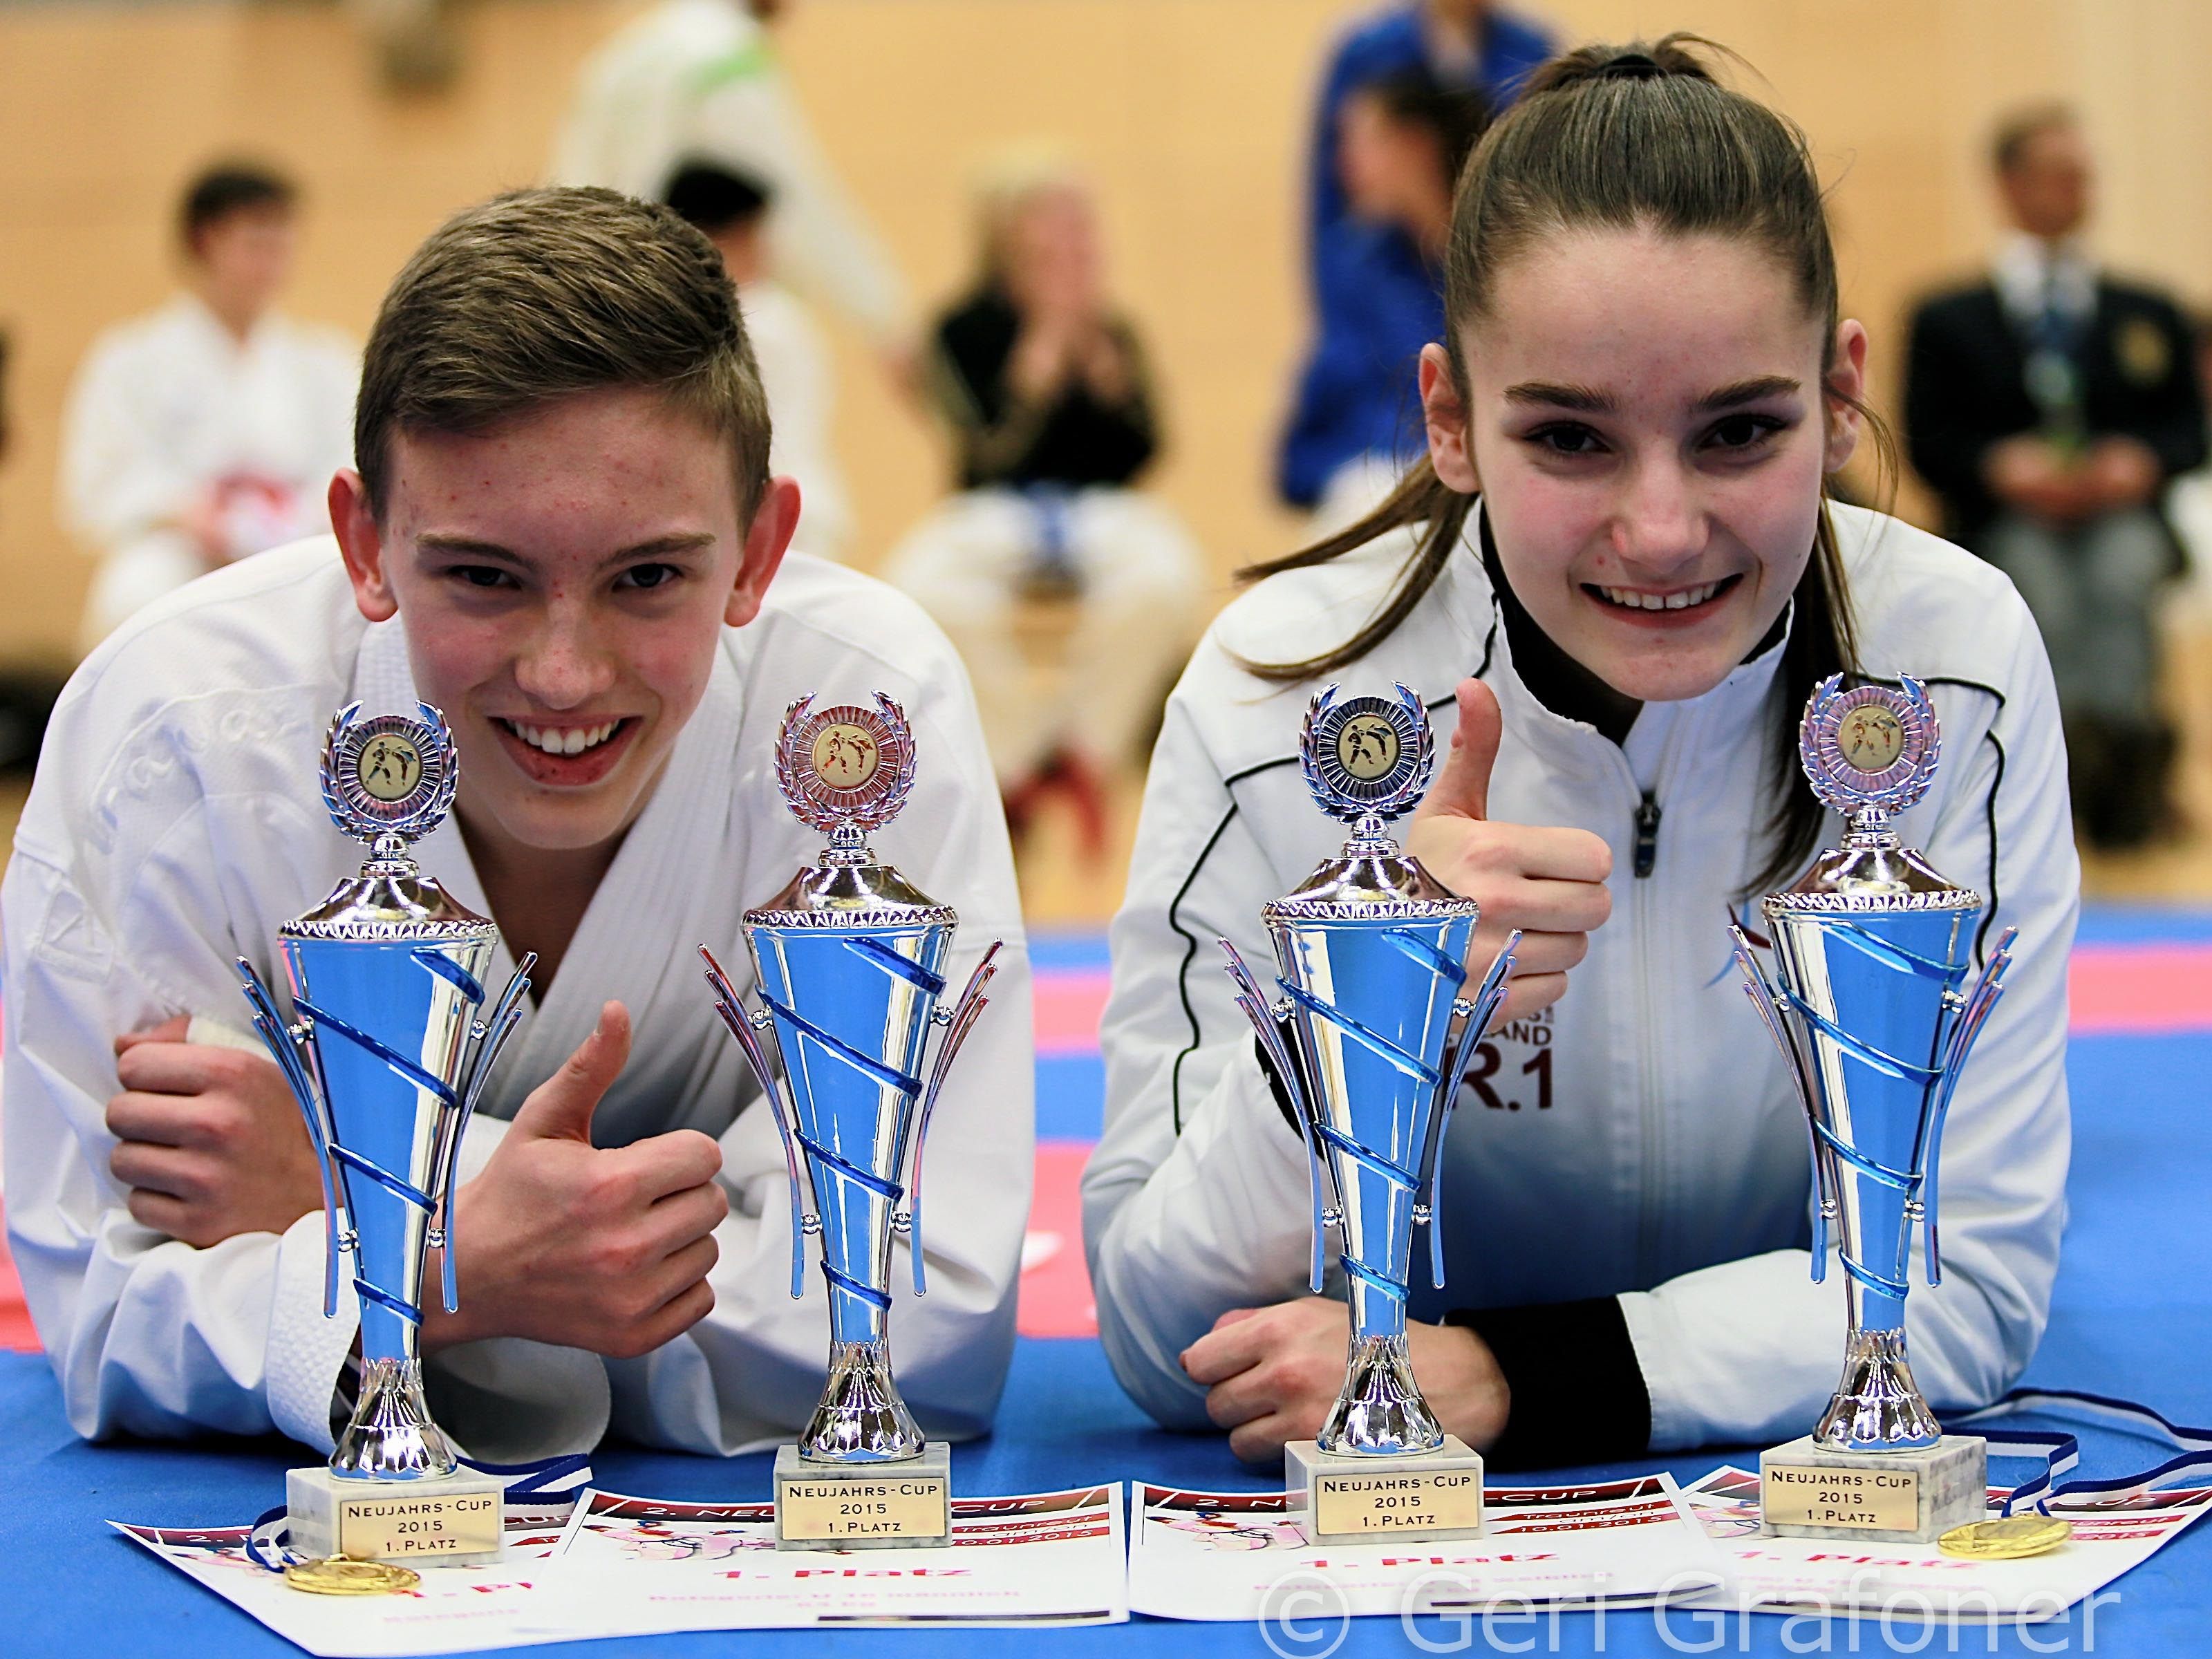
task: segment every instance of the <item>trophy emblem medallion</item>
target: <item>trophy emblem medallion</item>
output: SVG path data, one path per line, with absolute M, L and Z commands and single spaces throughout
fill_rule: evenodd
M 1937 1170 L 1945 1113 L 1973 1044 L 2002 991 L 2014 934 L 2008 929 L 1990 951 L 1972 990 L 1965 988 L 1984 900 L 1948 881 L 1899 840 L 1892 822 L 1924 797 L 1937 770 L 1941 737 L 1932 703 L 1918 680 L 1848 686 L 1836 675 L 1812 692 L 1800 725 L 1800 761 L 1818 799 L 1847 819 L 1842 844 L 1821 854 L 1796 886 L 1760 901 L 1775 958 L 1771 981 L 1741 927 L 1731 927 L 1746 990 L 1778 1051 L 1808 1121 L 1813 1186 L 1812 1275 L 1826 1278 L 1832 1239 L 1844 1276 L 1847 1331 L 1843 1380 L 1813 1433 L 1761 1456 L 1763 1527 L 1772 1535 L 1927 1541 L 1984 1515 L 1986 1445 L 1979 1437 L 1944 1434 L 1911 1374 L 1904 1322 L 1913 1233 L 1922 1233 L 1927 1282 L 1941 1282 Z
M 355 703 L 332 719 L 321 754 L 320 791 L 334 824 L 369 854 L 358 872 L 277 932 L 294 1018 L 288 1019 L 250 962 L 238 963 L 254 1024 L 301 1108 L 320 1175 L 325 1224 L 325 1316 L 340 1311 L 340 1262 L 349 1258 L 360 1324 L 361 1368 L 355 1408 L 326 1467 L 288 1473 L 290 1546 L 307 1556 L 451 1565 L 497 1559 L 502 1551 L 503 1480 L 463 1466 L 431 1416 L 423 1395 L 418 1344 L 427 1252 L 441 1251 L 444 1305 L 459 1310 L 453 1203 L 462 1136 L 520 1013 L 533 957 L 526 957 L 500 996 L 488 1004 L 483 981 L 496 946 L 496 928 L 453 899 L 410 858 L 410 845 L 434 832 L 452 805 L 459 780 L 458 752 L 438 710 L 362 719 Z
M 928 1125 L 952 1061 L 985 1006 L 999 945 L 988 946 L 953 1006 L 940 1006 L 958 917 L 876 859 L 866 837 L 895 819 L 914 787 L 916 747 L 901 706 L 879 692 L 872 708 L 847 704 L 815 710 L 811 695 L 787 708 L 775 750 L 778 789 L 793 816 L 826 837 L 829 846 L 775 896 L 746 913 L 740 927 L 754 969 L 755 1011 L 707 945 L 700 946 L 715 1004 L 765 1096 L 785 1151 L 792 1220 L 791 1296 L 805 1295 L 807 1239 L 817 1239 L 831 1340 L 825 1392 L 795 1444 L 781 1448 L 774 1473 L 777 1548 L 848 1549 L 950 1543 L 949 1446 L 924 1437 L 891 1374 L 888 1328 L 895 1240 L 908 1242 L 914 1293 L 926 1292 L 921 1182 Z M 924 1073 L 933 1026 L 944 1034 Z
M 1310 700 L 1299 738 L 1301 773 L 1316 806 L 1352 831 L 1340 853 L 1261 912 L 1277 964 L 1271 996 L 1230 939 L 1220 940 L 1241 1006 L 1293 1106 L 1306 1144 L 1313 1221 L 1310 1287 L 1320 1294 L 1327 1278 L 1327 1243 L 1334 1235 L 1352 1315 L 1346 1382 L 1317 1437 L 1285 1447 L 1285 1483 L 1313 1543 L 1468 1538 L 1482 1530 L 1482 1459 L 1437 1423 L 1413 1377 L 1405 1329 L 1415 1231 L 1426 1231 L 1431 1284 L 1444 1282 L 1437 1198 L 1445 1139 L 1462 1079 L 1506 990 L 1517 933 L 1472 988 L 1467 957 L 1479 916 L 1478 905 L 1443 888 L 1392 839 L 1388 826 L 1419 805 L 1435 769 L 1434 732 L 1419 696 L 1400 684 L 1391 696 L 1342 696 L 1330 685 Z

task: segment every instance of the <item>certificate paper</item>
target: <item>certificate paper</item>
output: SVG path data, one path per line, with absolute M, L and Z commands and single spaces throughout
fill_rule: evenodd
M 422 1566 L 416 1590 L 375 1596 L 325 1596 L 297 1591 L 246 1553 L 249 1528 L 161 1528 L 111 1522 L 120 1532 L 310 1653 L 332 1659 L 398 1659 L 501 1646 L 696 1630 L 880 1625 L 1042 1626 L 1126 1621 L 1127 1617 L 1121 1486 L 1115 1484 L 1023 1497 L 953 1499 L 951 1547 L 862 1551 L 775 1552 L 770 1504 L 707 1505 L 586 1491 L 564 1521 L 511 1509 L 506 1520 L 507 1560 L 476 1566 Z
M 2048 1512 L 2073 1524 L 2073 1539 L 2048 1553 L 2015 1561 L 1963 1559 L 1943 1554 L 1937 1545 L 1764 1537 L 1759 1533 L 1759 1479 L 1757 1472 L 1724 1466 L 1694 1484 L 1686 1493 L 1694 1512 L 1729 1559 L 1729 1583 L 1711 1605 L 1790 1614 L 1838 1613 L 1905 1620 L 2036 1622 L 2053 1619 L 2150 1557 L 2212 1506 L 2212 1487 L 2171 1488 L 2130 1497 L 2054 1498 Z M 1992 1492 L 1992 1517 L 2005 1494 Z
M 1214 1493 L 1141 1484 L 1132 1493 L 1129 1605 L 1138 1613 L 1187 1620 L 1246 1621 L 1269 1616 L 1285 1594 L 1318 1597 L 1349 1615 L 1395 1615 L 1409 1611 L 1461 1613 L 1493 1607 L 1626 1606 L 1690 1600 L 1718 1588 L 1726 1563 L 1692 1515 L 1671 1477 L 1663 1474 L 1572 1488 L 1487 1488 L 1484 1537 L 1431 1545 L 1414 1540 L 1311 1547 L 1285 1493 Z
M 715 1505 L 637 1498 L 592 1489 L 579 1501 L 556 1564 L 574 1582 L 588 1576 L 622 1599 L 620 1631 L 628 1634 L 693 1630 L 878 1625 L 1043 1626 L 1121 1622 L 1128 1618 L 1120 1484 L 1040 1494 L 952 1500 L 952 1543 L 947 1547 L 839 1551 L 775 1551 L 770 1504 Z

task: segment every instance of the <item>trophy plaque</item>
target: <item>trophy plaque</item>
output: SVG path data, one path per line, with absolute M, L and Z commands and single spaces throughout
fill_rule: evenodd
M 950 1543 L 949 1446 L 925 1439 L 893 1381 L 888 1345 L 893 1237 L 908 1239 L 915 1294 L 926 1293 L 920 1184 L 929 1117 L 952 1060 L 984 1006 L 999 946 L 992 944 L 951 1008 L 939 1006 L 957 916 L 873 856 L 866 838 L 895 817 L 913 787 L 914 736 L 898 704 L 878 692 L 873 709 L 848 705 L 813 711 L 811 695 L 789 706 L 775 750 L 779 787 L 793 816 L 828 837 L 829 847 L 772 899 L 741 919 L 762 1009 L 752 1012 L 707 946 L 700 947 L 718 1009 L 760 1083 L 786 1151 L 793 1219 L 791 1296 L 804 1295 L 806 1238 L 818 1237 L 831 1325 L 827 1388 L 796 1444 L 781 1448 L 774 1470 L 776 1547 L 839 1550 Z M 925 1051 L 933 1024 L 945 1032 L 924 1081 Z
M 317 1158 L 326 1224 L 325 1317 L 337 1314 L 341 1255 L 350 1255 L 359 1309 L 361 1364 L 357 1402 L 326 1467 L 289 1472 L 289 1531 L 292 1547 L 311 1557 L 454 1564 L 496 1559 L 502 1552 L 502 1480 L 464 1468 L 428 1412 L 418 1354 L 423 1273 L 429 1248 L 442 1252 L 442 1295 L 448 1312 L 459 1309 L 453 1226 L 454 1186 L 463 1132 L 520 1014 L 534 957 L 526 957 L 487 1012 L 483 978 L 495 947 L 495 926 L 458 903 L 409 857 L 410 844 L 434 830 L 452 805 L 459 776 L 454 744 L 437 709 L 362 720 L 358 702 L 338 713 L 328 730 L 320 765 L 323 798 L 339 830 L 370 844 L 368 861 L 316 907 L 278 929 L 295 1018 L 289 1024 L 250 963 L 238 963 L 254 1024 L 299 1103 Z
M 1922 1230 L 1927 1283 L 1941 1282 L 1936 1170 L 1945 1113 L 1964 1064 L 2002 989 L 2014 933 L 2001 937 L 1971 991 L 1962 990 L 1984 900 L 1946 879 L 1899 841 L 1889 821 L 1923 798 L 1937 767 L 1940 733 L 1922 684 L 1844 685 L 1835 675 L 1814 690 L 1801 725 L 1800 758 L 1817 797 L 1848 821 L 1842 846 L 1823 853 L 1797 884 L 1760 902 L 1776 960 L 1772 983 L 1761 972 L 1743 929 L 1732 928 L 1747 990 L 1784 1058 L 1808 1118 L 1814 1200 L 1810 1262 L 1815 1280 L 1825 1278 L 1832 1234 L 1844 1273 L 1848 1332 L 1842 1382 L 1812 1434 L 1762 1455 L 1762 1510 L 1765 1532 L 1782 1536 L 1927 1541 L 1986 1514 L 1985 1442 L 1943 1432 L 1911 1376 L 1903 1320 L 1913 1231 Z
M 1261 910 L 1276 954 L 1278 997 L 1270 1000 L 1231 943 L 1221 940 L 1242 1006 L 1292 1102 L 1306 1141 L 1313 1218 L 1310 1288 L 1322 1291 L 1328 1231 L 1337 1228 L 1352 1319 L 1346 1380 L 1317 1437 L 1285 1447 L 1285 1484 L 1313 1543 L 1473 1538 L 1482 1530 L 1482 1458 L 1442 1428 L 1415 1384 L 1405 1329 L 1414 1229 L 1426 1230 L 1431 1284 L 1444 1283 L 1437 1193 L 1445 1136 L 1460 1081 L 1504 995 L 1519 935 L 1509 941 L 1472 997 L 1463 995 L 1479 906 L 1441 885 L 1392 841 L 1387 825 L 1418 805 L 1434 770 L 1433 734 L 1420 698 L 1401 684 L 1395 697 L 1340 697 L 1332 685 L 1313 697 L 1302 729 L 1300 761 L 1307 787 L 1322 810 L 1352 830 L 1340 855 L 1322 863 L 1297 890 Z

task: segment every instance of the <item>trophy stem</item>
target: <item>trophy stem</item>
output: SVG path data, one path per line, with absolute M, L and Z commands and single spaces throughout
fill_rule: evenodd
M 1904 1328 L 1866 1329 L 1854 1326 L 1848 1338 L 1843 1377 L 1812 1438 L 1831 1449 L 1854 1451 L 1910 1449 L 1935 1445 L 1943 1434 L 1912 1376 L 1906 1356 Z
M 359 1403 L 330 1461 L 331 1473 L 343 1479 L 367 1480 L 406 1480 L 436 1478 L 453 1474 L 459 1462 L 448 1442 L 432 1420 L 423 1395 L 421 1367 L 410 1340 L 405 1358 L 366 1359 L 362 1366 Z
M 826 1390 L 799 1441 L 800 1456 L 807 1461 L 843 1463 L 892 1462 L 920 1455 L 925 1438 L 894 1383 L 885 1339 L 860 1341 L 832 1341 Z
M 1435 1449 L 1443 1443 L 1443 1431 L 1423 1397 L 1413 1374 L 1401 1306 L 1399 1332 L 1388 1335 L 1354 1335 L 1351 1341 L 1345 1387 L 1316 1438 L 1321 1450 L 1333 1455 L 1392 1454 Z

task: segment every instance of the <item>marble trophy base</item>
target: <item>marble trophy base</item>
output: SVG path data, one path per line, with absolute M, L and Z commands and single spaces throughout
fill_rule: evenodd
M 846 1464 L 808 1461 L 790 1443 L 779 1448 L 774 1473 L 775 1547 L 780 1550 L 841 1550 L 943 1546 L 951 1544 L 949 1442 L 927 1441 L 918 1455 L 897 1461 Z
M 1838 1451 L 1821 1445 L 1808 1436 L 1761 1455 L 1762 1531 L 1769 1536 L 1929 1542 L 1955 1527 L 1982 1520 L 1987 1514 L 1986 1443 L 1978 1437 L 1946 1435 L 1932 1446 L 1917 1450 Z
M 504 1481 L 464 1468 L 449 1476 L 404 1480 L 366 1480 L 338 1478 L 326 1466 L 287 1471 L 288 1538 L 292 1549 L 309 1558 L 343 1556 L 356 1559 L 441 1565 L 495 1562 L 502 1557 Z
M 1448 1435 L 1435 1451 L 1370 1455 L 1324 1453 L 1312 1439 L 1287 1443 L 1285 1451 L 1285 1489 L 1312 1545 L 1366 1543 L 1401 1539 L 1440 1540 L 1475 1538 L 1482 1534 L 1484 1460 L 1457 1437 Z

